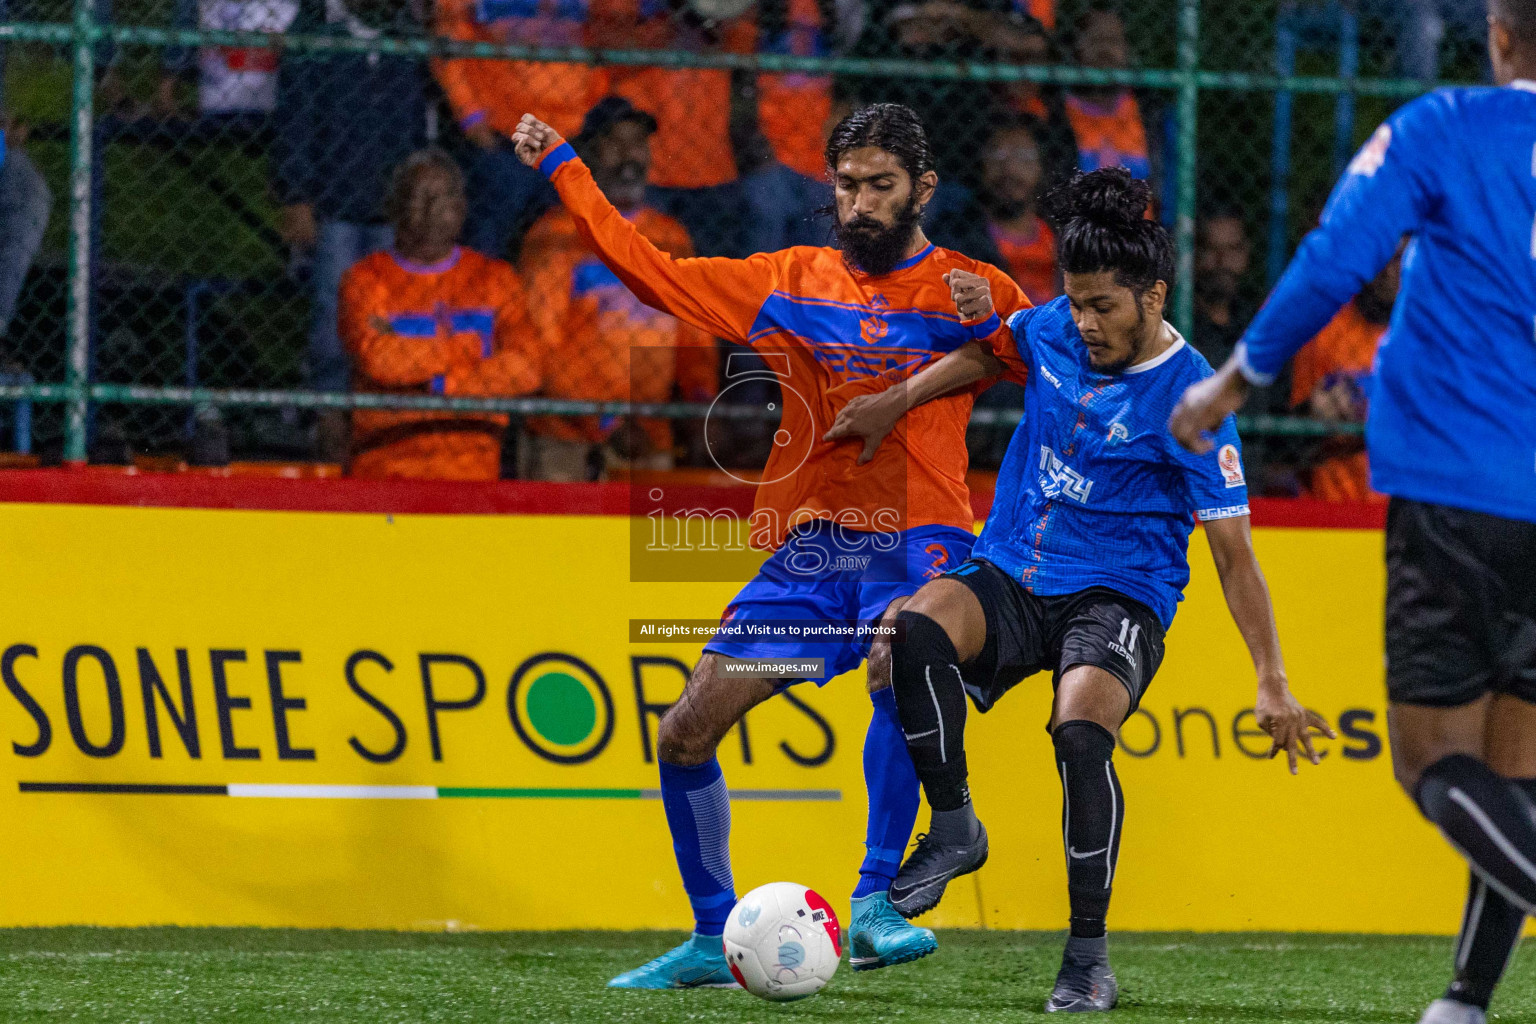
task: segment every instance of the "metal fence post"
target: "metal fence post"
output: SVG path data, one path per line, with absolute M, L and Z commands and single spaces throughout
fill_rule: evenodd
M 1187 338 L 1192 339 L 1194 318 L 1195 256 L 1196 234 L 1196 194 L 1199 87 L 1197 76 L 1199 61 L 1199 0 L 1180 0 L 1178 55 L 1178 68 L 1181 78 L 1178 97 L 1177 196 L 1176 244 L 1177 248 L 1177 275 L 1174 316 L 1176 328 Z
M 87 454 L 88 365 L 91 335 L 92 227 L 92 186 L 96 23 L 93 0 L 75 0 L 72 39 L 73 79 L 70 140 L 67 335 L 66 387 L 67 393 L 63 460 L 67 462 L 85 462 Z

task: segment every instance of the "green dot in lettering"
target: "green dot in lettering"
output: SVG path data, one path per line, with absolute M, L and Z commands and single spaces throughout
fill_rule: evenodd
M 549 672 L 534 680 L 529 689 L 527 697 L 527 712 L 530 723 L 541 736 L 552 743 L 560 745 L 571 745 L 583 741 L 592 733 L 597 721 L 598 709 L 591 693 L 578 679 L 564 672 Z

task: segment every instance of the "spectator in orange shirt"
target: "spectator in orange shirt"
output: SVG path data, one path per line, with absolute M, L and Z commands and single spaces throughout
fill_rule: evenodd
M 945 208 L 932 217 L 930 236 L 936 243 L 1003 269 L 1021 288 L 1034 306 L 1042 305 L 1061 294 L 1054 233 L 1035 210 L 1045 177 L 1040 141 L 1041 126 L 1032 118 L 1015 116 L 998 120 L 981 148 L 979 194 L 956 207 Z M 1012 424 L 971 424 L 966 437 L 973 467 L 980 469 L 999 467 L 1014 433 Z M 977 409 L 1020 409 L 1025 403 L 1024 387 L 1014 382 L 1000 379 L 976 398 Z
M 1024 116 L 1037 122 L 1036 135 L 1044 168 L 1047 188 L 1071 178 L 1078 170 L 1079 157 L 1076 138 L 1066 112 L 1064 91 L 1060 87 L 1025 81 L 1004 82 L 994 88 L 1005 116 Z M 1012 20 L 1017 23 L 1017 31 L 998 36 L 994 44 L 997 61 L 1009 64 L 1044 66 L 1064 63 L 1042 19 L 1027 13 L 1017 13 Z
M 816 213 L 832 208 L 832 188 L 827 179 L 824 148 L 833 108 L 832 77 L 797 73 L 766 73 L 757 75 L 757 125 L 771 152 L 766 162 L 742 178 L 752 218 L 747 249 L 752 252 L 772 252 L 795 245 L 826 245 L 831 225 L 830 217 L 818 220 Z M 830 57 L 831 5 L 822 0 L 758 0 L 757 50 L 764 53 L 809 57 Z
M 532 326 L 528 319 L 523 285 L 511 266 L 456 244 L 467 212 L 463 173 L 444 151 L 427 148 L 406 159 L 395 172 L 388 205 L 394 229 L 395 248 L 366 256 L 351 268 L 342 280 L 339 313 L 342 338 L 353 358 L 354 389 L 361 392 L 463 396 L 515 395 L 535 390 L 539 382 Z M 501 442 L 509 420 L 505 415 L 446 412 L 357 410 L 352 416 L 352 476 L 495 481 L 500 476 Z
M 731 135 L 731 71 L 718 69 L 613 66 L 607 70 L 609 89 L 657 119 L 649 199 L 653 207 L 685 224 L 701 256 L 743 257 L 748 254 L 747 207 Z M 655 49 L 691 52 L 750 51 L 753 25 L 741 18 L 721 23 L 706 22 L 685 5 L 655 0 L 592 0 L 595 45 L 627 49 Z
M 1031 118 L 1018 117 L 999 120 L 982 146 L 980 194 L 970 204 L 935 215 L 930 236 L 938 243 L 1004 269 L 1019 284 L 1033 305 L 1042 305 L 1061 294 L 1054 234 L 1035 209 L 1045 176 L 1037 123 Z
M 981 203 L 986 215 L 986 229 L 1002 260 L 999 264 L 1017 282 L 1034 305 L 1042 305 L 1061 294 L 1054 233 L 1036 211 L 1036 200 L 1045 174 L 1038 137 L 1033 122 L 1018 120 L 997 125 L 982 152 L 982 180 Z
M 531 315 L 539 336 L 546 373 L 543 393 L 549 397 L 596 401 L 709 401 L 717 392 L 717 357 L 714 338 L 640 302 L 579 237 L 574 219 L 563 206 L 552 210 L 531 229 L 522 254 Z M 567 482 L 603 478 L 607 469 L 622 467 L 662 470 L 673 467 L 673 433 L 669 420 L 650 418 L 635 420 L 613 416 L 580 418 L 534 417 L 526 422 L 528 435 L 519 447 L 519 477 Z M 650 137 L 656 130 L 655 118 L 619 97 L 608 97 L 594 107 L 572 145 L 588 165 L 602 194 L 651 242 L 675 259 L 694 255 L 689 237 L 683 225 L 645 205 L 645 186 L 651 163 Z
M 545 63 L 459 57 L 433 60 L 433 69 L 459 125 L 476 150 L 469 164 L 469 210 L 467 245 L 492 256 L 504 256 L 537 217 L 557 199 L 542 177 L 528 170 L 517 160 L 507 139 L 525 109 L 547 110 L 550 123 L 562 132 L 576 132 L 586 111 L 602 92 L 601 77 L 591 65 L 576 63 Z M 436 32 L 441 36 L 467 42 L 554 47 L 587 45 L 589 0 L 436 0 Z
M 1066 111 L 1077 141 L 1080 171 L 1087 173 L 1104 167 L 1123 166 L 1139 179 L 1152 178 L 1152 153 L 1139 101 L 1129 88 L 1112 86 L 1077 87 L 1067 94 Z M 1122 16 L 1114 9 L 1100 6 L 1088 9 L 1077 22 L 1073 46 L 1076 62 L 1087 69 L 1124 70 L 1131 66 L 1131 53 Z
M 1366 419 L 1370 381 L 1377 350 L 1387 331 L 1400 280 L 1400 260 L 1395 260 L 1297 354 L 1293 366 L 1291 406 L 1331 423 L 1361 423 Z M 1385 501 L 1386 497 L 1370 489 L 1368 463 L 1363 438 L 1352 434 L 1325 440 L 1308 475 L 1307 495 L 1329 501 Z

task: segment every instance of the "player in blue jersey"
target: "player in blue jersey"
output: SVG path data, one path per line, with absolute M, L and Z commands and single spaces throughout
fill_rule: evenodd
M 988 838 L 970 803 L 963 736 L 967 696 L 985 712 L 1009 689 L 1035 672 L 1052 671 L 1056 697 L 1049 725 L 1062 786 L 1071 932 L 1047 1012 L 1112 1009 L 1118 990 L 1107 956 L 1106 923 L 1126 806 L 1113 764 L 1116 731 L 1139 704 L 1163 657 L 1164 637 L 1189 578 L 1187 548 L 1195 517 L 1203 521 L 1231 612 L 1250 650 L 1258 675 L 1256 717 L 1295 771 L 1299 755 L 1316 762 L 1308 730 L 1333 735 L 1325 722 L 1299 705 L 1289 690 L 1265 580 L 1253 554 L 1238 437 L 1230 415 L 1219 424 L 1215 450 L 1197 456 L 1181 449 L 1166 430 L 1167 418 L 1185 387 L 1210 375 L 1212 369 L 1161 316 L 1174 263 L 1167 230 L 1144 218 L 1150 188 L 1118 167 L 1081 176 L 1046 198 L 1046 211 L 1057 232 L 1066 296 L 1010 317 L 1011 334 L 963 347 L 899 387 L 851 402 L 832 433 L 863 436 L 871 449 L 911 408 L 999 373 L 1026 386 L 1026 413 L 1005 456 L 991 513 L 968 562 L 919 590 L 897 617 L 902 634 L 893 646 L 892 683 L 909 751 L 932 810 L 931 827 L 899 871 L 890 895 L 898 911 L 911 918 L 937 905 L 948 881 L 983 865 Z
M 1422 1017 L 1425 1024 L 1480 1024 L 1528 914 L 1536 909 L 1536 581 L 1536 227 L 1536 0 L 1492 0 L 1489 47 L 1498 88 L 1445 89 L 1406 104 L 1373 135 L 1337 186 L 1324 215 L 1227 365 L 1216 376 L 1191 388 L 1170 423 L 1174 433 L 1195 452 L 1212 444 L 1204 434 L 1240 404 L 1251 386 L 1267 385 L 1292 355 L 1392 258 L 1402 235 L 1413 237 L 1404 255 L 1400 297 L 1377 361 L 1366 435 L 1373 486 L 1388 495 L 1386 649 L 1391 745 L 1397 778 L 1419 807 L 1471 864 L 1470 891 L 1456 957 L 1456 980 Z

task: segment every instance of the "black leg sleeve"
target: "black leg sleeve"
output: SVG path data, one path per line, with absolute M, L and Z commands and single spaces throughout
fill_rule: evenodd
M 1472 873 L 1463 921 L 1455 948 L 1455 977 L 1445 994 L 1446 998 L 1487 1009 L 1494 991 L 1506 971 L 1521 937 L 1526 914 L 1503 896 L 1489 887 L 1476 873 Z M 1536 779 L 1514 781 L 1527 795 L 1536 798 Z
M 1528 914 L 1536 910 L 1536 808 L 1518 785 L 1497 775 L 1486 764 L 1471 755 L 1459 754 L 1446 757 L 1426 769 L 1418 784 L 1416 795 L 1419 807 L 1468 861 L 1474 872 L 1494 890 Z
M 964 743 L 966 699 L 955 647 L 945 631 L 934 620 L 917 613 L 903 611 L 898 614 L 899 640 L 892 644 L 892 685 L 908 750 L 932 810 L 941 811 L 957 810 L 969 801 Z
M 1057 768 L 1063 787 L 1063 837 L 1067 862 L 1072 937 L 1095 938 L 1104 936 L 1113 880 L 1117 867 L 1125 802 L 1112 759 L 1115 747 L 1115 737 L 1098 723 L 1077 719 L 1059 725 L 1054 733 Z

